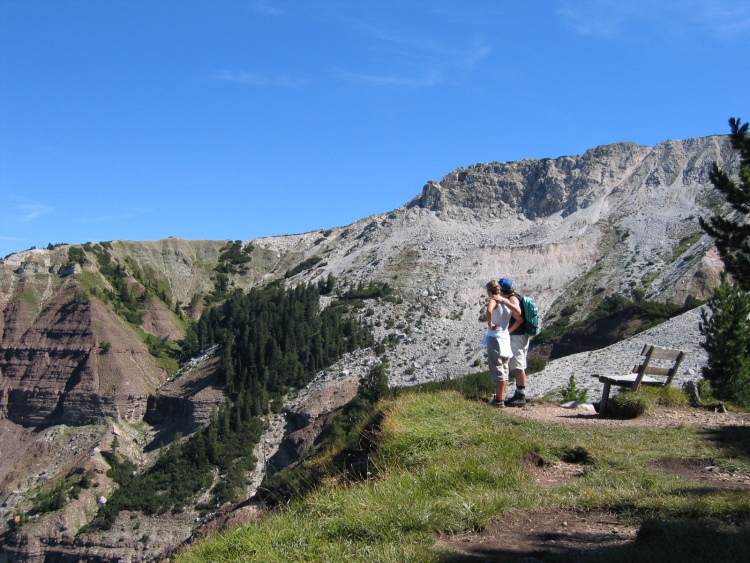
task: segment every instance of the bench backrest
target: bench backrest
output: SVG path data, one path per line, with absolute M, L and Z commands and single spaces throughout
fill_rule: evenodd
M 638 374 L 632 386 L 634 391 L 640 387 L 644 375 L 655 376 L 663 376 L 665 379 L 662 385 L 666 387 L 670 385 L 679 367 L 685 356 L 683 351 L 646 344 L 640 354 L 644 357 L 642 362 L 634 367 L 633 372 Z M 656 360 L 657 365 L 652 364 L 652 360 Z

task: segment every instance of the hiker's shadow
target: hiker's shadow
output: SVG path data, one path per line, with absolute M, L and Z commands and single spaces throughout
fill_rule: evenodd
M 708 439 L 712 441 L 723 450 L 731 457 L 750 457 L 750 426 L 722 426 L 702 429 L 701 434 Z

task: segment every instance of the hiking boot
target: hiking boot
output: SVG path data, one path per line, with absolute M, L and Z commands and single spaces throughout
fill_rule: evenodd
M 524 407 L 527 403 L 527 398 L 523 395 L 516 394 L 505 402 L 507 406 L 518 407 Z
M 506 406 L 505 401 L 497 399 L 498 398 L 493 396 L 492 400 L 490 401 L 490 405 L 497 408 L 502 408 Z

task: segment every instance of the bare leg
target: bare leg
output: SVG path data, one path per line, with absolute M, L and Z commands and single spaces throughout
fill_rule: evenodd
M 496 387 L 496 398 L 499 400 L 504 400 L 504 399 L 508 384 L 508 380 L 497 382 Z
M 526 385 L 526 371 L 522 369 L 516 369 L 515 372 L 515 378 L 516 386 L 525 387 Z

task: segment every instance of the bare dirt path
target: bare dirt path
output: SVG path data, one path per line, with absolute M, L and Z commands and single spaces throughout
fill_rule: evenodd
M 504 515 L 494 522 L 482 533 L 468 533 L 441 538 L 441 542 L 460 551 L 449 561 L 461 563 L 499 561 L 518 562 L 555 561 L 585 561 L 587 557 L 609 550 L 620 548 L 635 540 L 637 532 L 635 528 L 622 524 L 616 514 L 601 511 L 591 512 L 559 509 L 552 510 L 516 512 Z
M 668 407 L 651 409 L 637 418 L 624 420 L 597 414 L 591 405 L 583 404 L 573 407 L 564 407 L 552 402 L 541 400 L 534 400 L 522 408 L 507 408 L 506 411 L 514 415 L 541 421 L 579 427 L 670 427 L 683 425 L 692 426 L 750 426 L 750 413 L 719 412 L 719 410 L 687 407 L 680 408 Z

